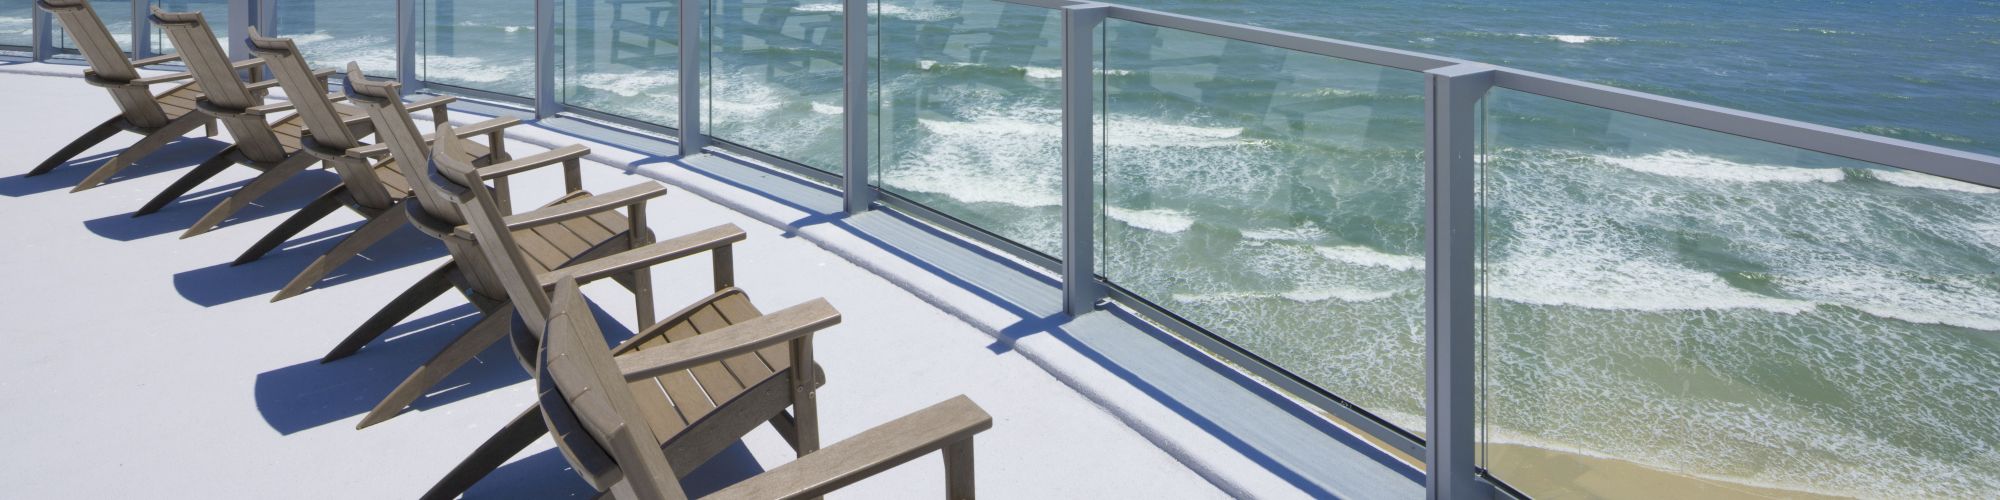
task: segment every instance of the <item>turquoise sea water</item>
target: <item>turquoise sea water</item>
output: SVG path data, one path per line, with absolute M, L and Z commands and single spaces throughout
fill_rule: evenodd
M 1991 189 L 1736 138 L 1499 89 L 1484 102 L 1482 126 L 1482 428 L 1488 441 L 1629 461 L 1668 473 L 1806 492 L 1885 498 L 1969 498 L 2000 491 L 2000 199 Z M 1412 73 L 1114 20 L 1100 30 L 1100 270 L 1112 281 L 1407 429 L 1422 431 L 1422 78 Z M 2000 154 L 2000 3 L 1989 1 L 1390 2 L 1133 0 L 1132 5 L 1487 62 L 1975 152 Z M 985 0 L 882 0 L 873 10 L 875 183 L 1042 253 L 1058 250 L 1059 15 L 1046 10 Z M 716 0 L 710 4 L 706 128 L 714 136 L 831 172 L 839 167 L 841 27 L 837 2 Z M 566 1 L 562 11 L 558 81 L 566 103 L 664 125 L 677 126 L 674 2 Z M 532 91 L 532 1 L 424 2 L 421 70 L 425 79 L 517 96 Z M 355 59 L 374 74 L 393 72 L 393 0 L 279 0 L 279 28 L 328 66 Z M 1486 461 L 1499 477 L 1535 473 L 1535 464 Z M 0 9 L 0 44 L 9 36 L 14 11 Z

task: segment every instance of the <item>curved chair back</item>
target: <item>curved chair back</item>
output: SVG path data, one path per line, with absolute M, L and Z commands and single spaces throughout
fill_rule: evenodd
M 562 454 L 586 481 L 600 491 L 610 491 L 620 480 L 627 481 L 640 499 L 681 499 L 686 497 L 632 391 L 619 370 L 589 308 L 573 279 L 564 277 L 556 287 L 536 369 L 538 400 L 544 419 Z
M 320 154 L 335 155 L 363 145 L 360 140 L 361 132 L 346 125 L 334 102 L 327 97 L 328 91 L 323 81 L 315 76 L 308 63 L 290 38 L 263 37 L 253 26 L 246 37 L 250 51 L 262 59 L 291 101 L 298 114 L 305 120 L 311 143 Z M 367 160 L 330 161 L 356 203 L 371 207 L 387 207 L 395 200 Z
M 123 117 L 134 125 L 143 128 L 156 128 L 166 125 L 171 119 L 149 90 L 143 86 L 126 85 L 139 77 L 137 70 L 117 43 L 88 0 L 36 0 L 36 6 L 53 14 L 72 38 L 91 69 L 87 78 L 93 84 L 107 89 L 119 106 Z
M 364 109 L 371 118 L 377 139 L 386 143 L 393 158 L 400 164 L 415 197 L 422 202 L 419 206 L 432 218 L 455 227 L 466 223 L 467 219 L 452 196 L 435 188 L 425 189 L 431 184 L 425 167 L 430 161 L 430 153 L 418 128 L 401 98 L 400 85 L 392 80 L 375 80 L 363 75 L 357 63 L 348 63 L 344 89 L 351 102 Z M 434 134 L 441 139 L 449 134 L 441 126 Z

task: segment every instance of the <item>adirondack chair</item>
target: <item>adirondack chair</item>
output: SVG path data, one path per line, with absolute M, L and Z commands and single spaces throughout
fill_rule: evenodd
M 143 215 L 164 205 L 231 165 L 240 164 L 263 172 L 214 207 L 180 236 L 185 238 L 204 233 L 318 161 L 316 157 L 303 153 L 301 139 L 305 130 L 305 120 L 298 114 L 287 115 L 275 122 L 267 121 L 270 114 L 293 109 L 293 103 L 264 104 L 262 92 L 279 82 L 268 80 L 252 85 L 244 84 L 200 12 L 166 12 L 155 5 L 150 18 L 169 38 L 204 91 L 204 97 L 196 102 L 200 111 L 214 117 L 228 128 L 235 141 L 233 146 L 195 168 L 134 215 Z M 342 106 L 347 134 L 368 135 L 369 125 L 365 116 L 350 107 Z M 332 135 L 338 131 L 321 131 Z
M 84 73 L 85 83 L 106 89 L 122 111 L 88 131 L 56 152 L 26 174 L 32 176 L 45 174 L 121 131 L 139 134 L 141 139 L 102 165 L 77 184 L 72 193 L 100 185 L 125 168 L 198 127 L 206 126 L 208 136 L 215 136 L 216 130 L 213 118 L 194 112 L 196 99 L 201 95 L 200 87 L 192 82 L 182 83 L 155 95 L 149 86 L 188 80 L 192 75 L 181 73 L 141 78 L 136 69 L 180 60 L 180 55 L 168 55 L 135 60 L 127 58 L 87 0 L 37 0 L 35 6 L 53 14 L 71 36 L 91 68 Z
M 396 205 L 410 193 L 410 177 L 402 172 L 403 165 L 384 148 L 379 162 L 365 154 L 349 154 L 350 150 L 367 147 L 361 136 L 340 125 L 345 117 L 335 103 L 348 99 L 345 94 L 329 95 L 325 82 L 316 77 L 291 39 L 263 37 L 253 26 L 247 39 L 251 51 L 264 61 L 307 124 L 308 133 L 301 141 L 302 149 L 336 171 L 343 182 L 298 211 L 235 259 L 234 266 L 254 261 L 344 205 L 367 220 L 311 263 L 273 297 L 273 302 L 301 294 L 325 276 L 408 222 L 403 210 Z M 507 160 L 504 130 L 519 120 L 498 118 L 462 129 L 459 133 L 487 135 L 490 147 L 468 142 L 467 149 L 476 156 L 475 163 L 482 165 Z M 434 125 L 448 122 L 447 104 L 457 100 L 451 97 L 436 97 L 408 105 L 401 112 L 432 110 Z
M 524 218 L 503 216 L 477 170 L 454 151 L 456 140 L 440 140 L 436 143 L 428 185 L 459 206 L 470 222 L 457 232 L 470 233 L 517 309 L 522 323 L 512 331 L 514 352 L 538 379 L 539 402 L 487 442 L 424 497 L 451 498 L 549 429 L 574 468 L 599 491 L 620 490 L 620 497 L 683 498 L 678 479 L 763 422 L 770 421 L 793 446 L 801 459 L 718 493 L 723 498 L 813 497 L 933 451 L 944 450 L 950 494 L 955 498 L 972 498 L 972 435 L 991 427 L 991 418 L 963 395 L 823 450 L 819 446 L 815 391 L 825 380 L 813 359 L 812 334 L 838 323 L 841 315 L 821 298 L 764 316 L 740 289 L 727 288 L 648 328 L 610 351 L 576 285 L 579 278 L 655 264 L 651 247 L 594 261 L 587 266 L 541 272 L 515 237 Z M 556 287 L 553 305 L 544 288 Z
M 513 237 L 532 253 L 538 270 L 574 267 L 593 270 L 598 258 L 641 247 L 664 253 L 655 258 L 679 258 L 708 252 L 714 255 L 716 289 L 726 288 L 733 279 L 731 245 L 745 237 L 741 229 L 725 224 L 656 244 L 645 224 L 645 202 L 666 192 L 657 182 L 638 185 L 595 196 L 581 188 L 580 160 L 589 150 L 574 145 L 478 169 L 482 182 L 493 182 L 497 193 L 510 175 L 562 163 L 569 193 L 539 209 L 517 215 L 519 225 Z M 356 425 L 364 428 L 395 416 L 437 382 L 505 335 L 511 313 L 505 289 L 500 286 L 474 241 L 456 231 L 465 221 L 462 210 L 429 188 L 423 175 L 406 169 L 414 195 L 403 201 L 405 215 L 414 227 L 442 241 L 454 259 L 393 300 L 328 354 L 323 362 L 351 355 L 423 305 L 454 286 L 486 316 L 415 371 Z M 403 107 L 397 83 L 370 79 L 360 73 L 358 66 L 350 65 L 346 87 L 350 100 L 364 108 L 376 123 L 378 136 L 402 165 L 426 165 L 430 149 Z M 645 268 L 633 268 L 615 272 L 583 274 L 591 279 L 612 277 L 632 292 L 641 324 L 654 320 L 651 277 Z M 439 124 L 434 141 L 452 144 L 452 151 L 471 159 L 463 131 Z M 505 202 L 495 210 L 511 211 Z M 628 212 L 622 217 L 614 212 L 622 208 Z
M 547 318 L 536 376 L 540 413 L 572 469 L 606 498 L 653 500 L 689 498 L 678 480 L 697 465 L 678 461 L 675 450 L 660 447 L 680 430 L 657 424 L 676 410 L 647 402 L 660 398 L 661 374 L 677 374 L 695 365 L 754 350 L 759 343 L 797 342 L 810 336 L 747 323 L 661 349 L 615 359 L 607 350 L 600 330 L 574 279 L 565 276 L 557 282 Z M 760 500 L 769 499 L 816 498 L 933 452 L 941 452 L 944 462 L 947 499 L 973 499 L 976 493 L 973 443 L 975 435 L 991 428 L 992 418 L 969 398 L 959 395 L 817 450 L 800 446 L 798 459 L 729 486 L 703 498 Z M 793 309 L 813 307 L 797 315 L 839 321 L 823 301 Z M 791 316 L 792 308 L 766 317 Z M 810 348 L 793 347 L 793 353 L 810 353 Z

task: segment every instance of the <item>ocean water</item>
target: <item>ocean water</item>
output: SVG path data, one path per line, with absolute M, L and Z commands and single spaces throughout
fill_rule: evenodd
M 1499 89 L 1483 103 L 1481 169 L 1481 427 L 1486 443 L 1621 460 L 1673 475 L 1809 493 L 1886 498 L 1987 498 L 2000 491 L 2000 191 L 1806 152 Z M 1422 79 L 1418 74 L 1114 20 L 1100 30 L 1099 267 L 1108 279 L 1399 425 L 1422 431 Z M 1481 61 L 1975 152 L 2000 152 L 2000 1 L 1717 1 L 1639 2 L 1517 1 L 1132 0 L 1127 4 Z M 880 0 L 871 19 L 873 183 L 1035 250 L 1055 255 L 1059 246 L 1059 16 L 1047 10 L 986 0 Z M 840 10 L 833 0 L 714 0 L 708 5 L 704 124 L 712 135 L 823 170 L 839 170 Z M 574 105 L 669 126 L 678 124 L 675 2 L 567 1 L 558 26 L 561 99 Z M 529 0 L 425 1 L 419 68 L 425 79 L 516 96 L 532 93 L 533 14 Z M 327 67 L 357 61 L 372 74 L 393 72 L 393 0 L 279 0 L 279 28 Z M 1546 473 L 1546 466 L 1494 453 L 1482 461 L 1502 479 Z M 0 7 L 0 44 L 15 25 Z

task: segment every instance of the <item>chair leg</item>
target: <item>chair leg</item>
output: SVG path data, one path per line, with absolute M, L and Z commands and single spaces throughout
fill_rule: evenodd
M 392 418 L 417 399 L 427 390 L 484 350 L 508 335 L 513 317 L 512 308 L 504 307 L 487 313 L 484 318 L 429 360 L 421 365 L 363 418 L 356 428 L 361 429 Z
M 149 134 L 98 168 L 73 188 L 72 192 L 78 192 L 89 189 L 103 183 L 119 172 L 168 144 L 179 139 L 185 134 L 201 124 L 199 117 L 192 114 L 175 120 Z
M 449 273 L 455 269 L 455 263 L 447 263 L 424 277 L 363 323 L 337 346 L 324 356 L 321 362 L 325 363 L 350 356 L 403 320 L 420 308 L 453 287 L 448 278 Z
M 156 212 L 235 163 L 233 155 L 237 150 L 237 146 L 230 145 L 185 174 L 135 212 L 134 217 L 142 216 Z
M 120 131 L 118 124 L 121 118 L 114 117 L 88 131 L 45 160 L 25 175 L 30 177 L 44 174 L 67 162 L 83 152 L 116 134 Z
M 975 500 L 974 443 L 970 437 L 961 442 L 946 446 L 942 451 L 945 467 L 947 498 L 951 500 Z
M 234 193 L 206 214 L 181 235 L 182 239 L 202 234 L 211 230 L 257 199 L 273 190 L 318 160 L 307 154 L 296 154 L 268 170 Z
M 231 265 L 241 265 L 258 259 L 339 208 L 341 204 L 338 196 L 345 191 L 345 186 L 341 185 L 315 199 L 286 220 L 240 255 Z
M 420 498 L 427 500 L 440 500 L 456 498 L 506 462 L 510 458 L 526 448 L 548 432 L 538 406 L 531 406 L 483 443 L 441 479 Z
M 304 293 L 310 287 L 344 263 L 402 227 L 408 219 L 404 210 L 393 209 L 382 212 L 371 218 L 362 226 L 346 236 L 331 249 L 311 263 L 280 290 L 271 300 L 275 302 Z

